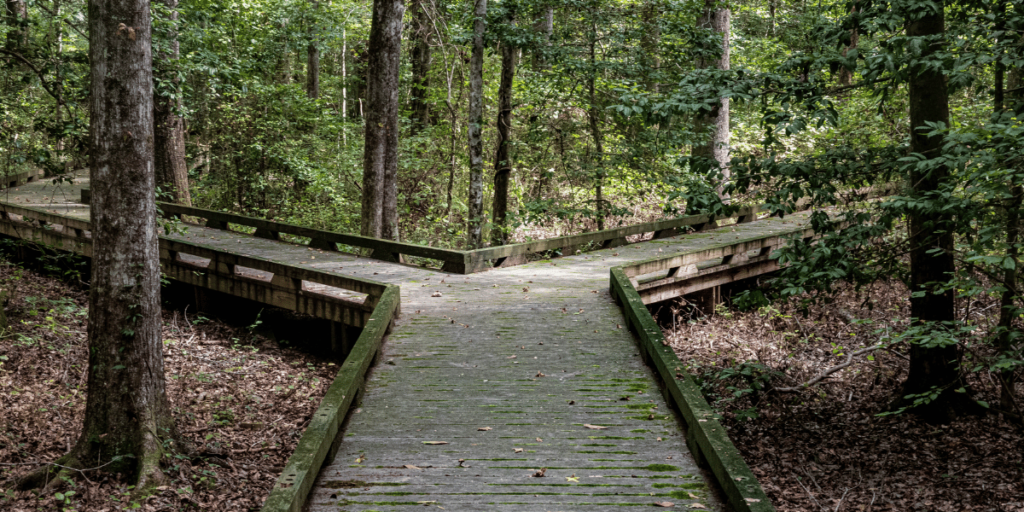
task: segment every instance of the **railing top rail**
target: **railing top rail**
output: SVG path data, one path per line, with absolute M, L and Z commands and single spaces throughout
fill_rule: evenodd
M 234 264 L 245 267 L 268 272 L 289 278 L 300 279 L 315 283 L 379 297 L 384 291 L 387 285 L 376 281 L 324 272 L 254 256 L 243 255 L 222 250 L 218 248 L 193 242 L 172 239 L 161 236 L 160 243 L 162 248 L 169 250 Z M 37 208 L 16 205 L 0 201 L 0 211 L 71 228 L 87 231 L 91 230 L 91 222 L 50 212 Z
M 8 202 L 0 201 L 0 211 L 46 222 L 66 226 L 74 229 L 91 230 L 91 223 L 88 221 L 53 213 L 37 207 L 31 207 L 18 205 Z
M 639 261 L 616 267 L 620 269 L 630 278 L 669 269 L 698 263 L 716 258 L 739 254 L 752 250 L 780 245 L 785 239 L 793 237 L 804 237 L 813 235 L 813 229 L 801 224 L 783 232 L 776 232 L 769 235 L 757 234 L 741 239 L 674 254 L 670 254 Z

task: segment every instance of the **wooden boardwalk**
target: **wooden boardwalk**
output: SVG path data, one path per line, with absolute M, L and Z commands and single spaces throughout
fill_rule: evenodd
M 608 292 L 609 267 L 640 260 L 717 245 L 744 238 L 785 234 L 800 229 L 807 218 L 798 214 L 784 220 L 772 219 L 468 275 L 457 275 L 252 237 L 239 233 L 194 226 L 176 238 L 244 255 L 269 259 L 330 273 L 401 285 L 402 313 L 384 347 L 384 358 L 372 371 L 360 403 L 350 416 L 336 457 L 324 466 L 306 508 L 316 511 L 384 511 L 426 506 L 448 510 L 599 511 L 670 501 L 680 510 L 698 504 L 712 511 L 724 506 L 690 455 L 678 419 L 661 395 L 655 378 L 643 362 L 621 312 Z

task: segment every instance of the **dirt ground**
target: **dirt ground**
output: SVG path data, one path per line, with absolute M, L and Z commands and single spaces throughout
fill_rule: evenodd
M 98 472 L 86 472 L 58 493 L 17 492 L 11 489 L 11 480 L 63 455 L 78 438 L 84 409 L 85 389 L 87 294 L 86 290 L 0 260 L 0 286 L 13 289 L 6 307 L 10 326 L 0 336 L 0 511 L 49 510 L 113 511 L 126 509 L 229 511 L 258 510 L 337 371 L 337 365 L 276 344 L 253 334 L 248 327 L 234 328 L 187 311 L 165 310 L 163 336 L 168 392 L 180 431 L 196 445 L 200 455 L 193 458 L 179 457 L 169 463 L 166 471 L 172 482 L 149 497 L 133 497 L 127 483 Z
M 858 292 L 846 285 L 833 303 L 811 307 L 806 318 L 798 311 L 796 301 L 754 312 L 737 312 L 721 307 L 708 318 L 679 307 L 678 314 L 660 315 L 667 339 L 698 380 L 712 405 L 721 412 L 733 440 L 779 511 L 1024 511 L 1024 430 L 1016 420 L 1007 420 L 994 413 L 964 418 L 947 425 L 927 425 L 910 414 L 883 416 L 907 374 L 906 346 L 896 345 L 892 351 L 879 350 L 854 357 L 854 363 L 809 388 L 793 392 L 775 392 L 769 388 L 795 387 L 846 361 L 849 353 L 876 344 L 889 332 L 906 324 L 909 312 L 908 293 L 901 283 L 877 283 Z M 979 335 L 996 322 L 995 298 L 980 298 L 959 304 L 958 317 L 967 317 L 978 326 Z M 998 388 L 990 373 L 983 371 L 970 374 L 967 380 L 975 399 L 998 404 Z M 751 383 L 762 384 L 757 391 Z

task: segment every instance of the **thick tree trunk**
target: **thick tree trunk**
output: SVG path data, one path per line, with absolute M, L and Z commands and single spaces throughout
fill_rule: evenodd
M 509 143 L 511 136 L 512 114 L 512 91 L 517 62 L 518 50 L 514 45 L 502 43 L 502 65 L 498 97 L 498 115 L 497 119 L 498 145 L 495 158 L 494 194 L 492 203 L 493 223 L 491 234 L 492 245 L 504 245 L 508 240 L 508 233 L 506 223 L 508 207 L 508 194 L 512 165 L 509 148 Z M 515 24 L 514 18 L 510 23 Z
M 150 8 L 148 0 L 90 0 L 89 7 L 91 82 L 90 118 L 93 258 L 89 305 L 89 327 L 88 393 L 82 433 L 75 447 L 58 462 L 68 467 L 89 468 L 106 465 L 106 470 L 127 474 L 144 489 L 166 479 L 158 466 L 166 441 L 178 438 L 166 395 L 160 331 L 160 273 L 154 193 L 152 93 Z M 39 484 L 39 476 L 53 478 L 43 470 L 22 484 Z
M 170 194 L 170 201 L 191 207 L 191 201 L 186 160 L 184 122 L 177 112 L 181 105 L 177 95 L 178 83 L 175 78 L 167 82 L 173 84 L 173 91 L 158 90 L 154 99 L 154 136 L 155 150 L 154 157 L 156 181 L 161 190 Z M 157 55 L 160 63 L 164 63 L 172 76 L 176 74 L 173 64 L 179 59 L 179 45 L 176 33 L 171 33 L 167 46 L 167 51 Z M 179 0 L 163 0 L 165 5 L 170 9 L 172 23 L 178 19 L 177 7 Z
M 471 62 L 470 63 L 470 92 L 468 138 L 470 161 L 470 180 L 468 197 L 469 209 L 467 249 L 475 249 L 482 246 L 483 202 L 483 147 L 481 134 L 483 122 L 483 63 L 484 49 L 483 38 L 486 26 L 487 0 L 475 0 Z
M 429 105 L 426 98 L 430 87 L 431 49 L 430 45 L 433 28 L 426 10 L 427 6 L 424 0 L 415 0 L 412 4 L 414 33 L 412 37 L 415 41 L 410 55 L 412 67 L 412 78 L 410 103 L 414 130 L 423 129 L 430 121 Z
M 27 3 L 23 0 L 7 0 L 5 3 L 5 20 L 10 28 L 7 34 L 6 43 L 6 48 L 11 51 L 20 52 L 21 48 L 27 44 L 28 31 L 21 25 L 27 18 Z
M 723 189 L 730 176 L 729 164 L 730 142 L 729 98 L 722 98 L 711 110 L 697 119 L 696 128 L 697 133 L 710 132 L 707 143 L 694 146 L 692 152 L 693 156 L 711 159 L 716 162 L 722 175 L 722 180 L 718 187 L 719 195 L 727 199 L 723 194 Z M 716 8 L 717 2 L 713 0 L 708 0 L 700 24 L 701 28 L 708 28 L 722 35 L 721 55 L 718 59 L 703 59 L 697 62 L 697 68 L 715 68 L 727 71 L 730 67 L 730 10 L 723 8 Z
M 397 237 L 397 175 L 399 74 L 402 22 L 405 9 L 403 0 L 374 0 L 372 20 L 367 55 L 367 68 L 374 71 L 368 74 L 365 119 L 364 175 L 363 181 L 361 233 L 366 236 L 393 239 Z
M 953 237 L 949 215 L 937 212 L 915 213 L 909 216 L 911 312 L 914 321 L 929 328 L 943 329 L 935 323 L 954 321 L 954 296 L 952 290 L 943 287 L 955 270 L 953 255 Z M 912 411 L 931 421 L 947 421 L 959 414 L 967 401 L 963 394 L 954 392 L 961 386 L 956 345 L 929 348 L 915 342 L 910 348 L 910 369 L 900 397 L 925 393 L 937 388 L 941 393 L 938 398 L 925 405 L 917 407 Z M 909 77 L 909 91 L 911 131 L 911 151 L 932 158 L 938 158 L 943 142 L 943 135 L 928 136 L 927 122 L 949 123 L 947 84 L 941 70 L 929 67 Z M 948 177 L 948 168 L 934 165 L 930 170 L 913 169 L 909 178 L 914 196 L 922 199 L 939 190 Z M 924 37 L 944 34 L 943 2 L 939 2 L 936 12 L 906 22 L 906 32 L 909 37 Z M 934 46 L 924 51 L 922 58 L 940 49 Z M 900 398 L 897 405 L 906 405 L 913 400 Z
M 314 19 L 310 24 L 309 35 L 309 42 L 307 46 L 307 65 L 306 88 L 307 97 L 311 99 L 318 99 L 320 96 L 320 64 L 319 37 L 316 30 L 319 2 L 314 1 L 312 7 Z
M 604 163 L 603 136 L 599 123 L 601 108 L 596 96 L 596 77 L 597 73 L 596 62 L 596 47 L 597 35 L 596 22 L 592 21 L 590 47 L 590 72 L 588 80 L 589 100 L 589 106 L 588 117 L 595 150 L 593 161 L 595 167 L 594 171 L 595 179 L 595 206 L 597 226 L 598 230 L 604 230 L 604 200 L 603 195 Z

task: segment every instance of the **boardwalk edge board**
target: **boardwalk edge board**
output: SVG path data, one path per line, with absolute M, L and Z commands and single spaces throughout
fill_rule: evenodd
M 667 346 L 660 327 L 656 324 L 629 278 L 622 267 L 613 267 L 610 272 L 610 290 L 622 308 L 628 324 L 638 337 L 639 344 L 645 358 L 664 384 L 673 403 L 681 414 L 686 425 L 687 444 L 697 461 L 708 466 L 732 508 L 738 512 L 774 512 L 774 508 L 752 472 L 729 438 L 724 426 L 716 419 L 717 415 L 703 397 L 699 388 L 685 371 L 684 366 L 671 348 Z
M 307 427 L 262 508 L 262 512 L 300 512 L 303 508 L 324 461 L 333 458 L 337 448 L 336 442 L 342 424 L 364 383 L 368 371 L 380 350 L 384 337 L 395 317 L 399 314 L 400 300 L 399 285 L 388 285 L 372 315 L 311 419 Z

